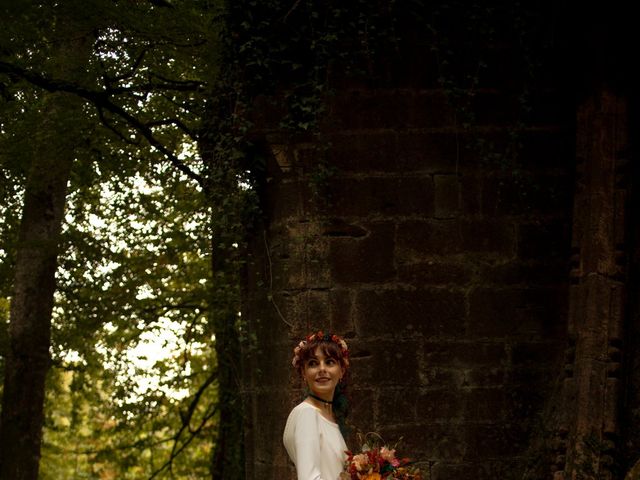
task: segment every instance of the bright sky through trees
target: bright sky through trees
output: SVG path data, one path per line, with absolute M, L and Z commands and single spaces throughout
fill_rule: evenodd
M 110 361 L 109 346 L 99 342 L 94 347 L 101 356 L 104 369 L 111 370 L 119 382 L 133 381 L 134 387 L 126 401 L 132 402 L 151 391 L 160 391 L 171 398 L 180 399 L 189 395 L 187 387 L 169 386 L 161 378 L 173 374 L 158 365 L 177 363 L 181 356 L 189 357 L 203 353 L 207 345 L 202 342 L 185 342 L 185 336 L 189 327 L 188 322 L 175 316 L 161 315 L 150 325 L 138 320 L 141 335 L 121 352 L 120 362 Z M 70 200 L 70 210 L 66 215 L 66 228 L 72 225 L 104 244 L 113 252 L 128 252 L 132 247 L 132 240 L 141 248 L 150 253 L 150 257 L 161 254 L 157 235 L 160 219 L 143 217 L 134 207 L 124 218 L 130 229 L 129 236 L 123 235 L 122 224 L 113 220 L 121 216 L 117 213 L 118 197 L 124 193 L 115 189 L 113 185 L 105 184 L 100 188 L 98 204 L 104 206 L 106 213 L 111 212 L 113 217 L 91 213 L 87 215 L 87 222 L 78 224 L 72 212 L 76 206 Z M 103 283 L 97 287 L 102 290 L 111 289 L 110 275 L 122 265 L 106 257 L 103 262 L 97 265 L 94 272 L 85 271 L 85 279 L 90 282 L 101 278 Z M 163 187 L 157 183 L 152 184 L 137 174 L 130 185 L 131 190 L 126 195 L 145 197 L 162 196 Z M 199 229 L 207 219 L 202 215 L 194 215 L 180 224 L 180 228 L 195 240 Z M 133 294 L 138 301 L 155 300 L 154 290 L 147 284 L 142 283 Z M 83 356 L 71 348 L 58 354 L 68 364 L 82 364 Z M 106 335 L 117 334 L 118 327 L 111 322 L 107 322 L 102 328 Z M 180 372 L 172 372 L 187 377 L 191 374 L 191 365 L 189 361 L 183 363 Z M 181 155 L 185 157 L 194 155 L 196 146 L 185 144 Z M 65 311 L 59 306 L 54 313 L 54 323 L 65 317 Z M 201 277 L 198 281 L 203 286 L 208 280 Z M 58 273 L 63 277 L 67 274 L 62 271 Z

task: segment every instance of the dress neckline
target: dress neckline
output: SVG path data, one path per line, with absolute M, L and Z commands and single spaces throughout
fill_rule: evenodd
M 333 426 L 338 427 L 338 424 L 329 419 L 324 416 L 319 408 L 308 402 L 304 401 L 303 400 L 302 404 L 306 405 L 311 408 L 312 408 L 317 411 L 319 416 L 328 423 Z

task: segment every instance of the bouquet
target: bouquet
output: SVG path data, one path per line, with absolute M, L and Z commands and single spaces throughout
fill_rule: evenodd
M 422 476 L 419 469 L 411 466 L 411 461 L 407 458 L 398 459 L 396 456 L 396 449 L 385 445 L 379 446 L 375 443 L 365 442 L 363 444 L 361 453 L 354 454 L 353 452 L 347 451 L 347 458 L 344 469 L 338 480 L 422 480 Z

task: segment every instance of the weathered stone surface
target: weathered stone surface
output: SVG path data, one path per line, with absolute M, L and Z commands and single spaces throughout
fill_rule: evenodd
M 395 224 L 383 223 L 368 224 L 366 228 L 369 233 L 366 237 L 357 238 L 341 237 L 330 239 L 330 254 L 334 261 L 331 266 L 331 277 L 335 283 L 341 285 L 355 283 L 374 283 L 387 282 L 395 277 L 395 266 L 393 260 L 393 256 L 395 237 Z
M 399 223 L 396 244 L 396 258 L 401 261 L 412 263 L 430 257 L 456 254 L 462 252 L 462 240 L 458 220 L 411 220 Z
M 461 186 L 459 177 L 456 175 L 434 175 L 435 210 L 434 214 L 435 218 L 453 218 L 459 214 L 461 205 Z
M 428 132 L 421 132 L 417 133 L 400 131 L 397 135 L 397 163 L 403 171 L 416 171 L 428 173 L 445 173 L 456 174 L 467 159 L 461 152 L 463 148 L 463 141 L 456 132 L 444 132 L 440 133 Z
M 418 335 L 426 337 L 456 337 L 463 334 L 465 311 L 464 293 L 435 289 L 405 290 L 396 289 L 384 290 L 361 290 L 356 297 L 356 328 L 359 334 L 382 334 L 388 330 L 391 322 L 396 336 L 411 336 Z
M 395 342 L 396 348 L 391 348 L 392 342 L 380 340 L 364 343 L 356 342 L 354 355 L 352 359 L 352 379 L 355 385 L 374 385 L 378 387 L 387 386 L 418 385 L 417 356 L 419 350 L 417 342 L 408 340 Z M 368 355 L 358 356 L 358 349 L 366 349 Z
M 486 218 L 479 220 L 460 221 L 461 246 L 464 251 L 482 253 L 503 255 L 509 257 L 514 254 L 515 246 L 515 230 L 513 225 L 507 220 L 496 220 Z
M 469 335 L 475 338 L 502 338 L 509 337 L 542 338 L 560 336 L 564 330 L 563 311 L 564 299 L 561 291 L 551 288 L 545 289 L 541 288 L 531 289 L 524 287 L 512 287 L 503 289 L 487 288 L 476 288 L 470 295 Z
M 495 264 L 483 264 L 479 269 L 479 277 L 484 281 L 489 283 L 507 285 L 515 284 L 532 285 L 547 285 L 552 284 L 562 285 L 569 276 L 569 268 L 564 258 L 550 261 L 546 259 L 540 262 L 539 257 L 530 261 L 523 261 L 519 259 L 513 259 L 505 263 Z M 555 245 L 555 238 L 553 242 Z
M 424 355 L 426 364 L 430 366 L 455 366 L 459 368 L 479 367 L 480 368 L 493 365 L 504 365 L 507 361 L 507 354 L 505 344 L 499 341 L 487 342 L 480 342 L 475 340 L 469 341 L 450 341 L 440 340 L 424 342 Z
M 417 415 L 418 421 L 422 423 L 431 422 L 435 423 L 440 422 L 445 422 L 462 421 L 464 418 L 464 400 L 458 389 L 436 388 L 422 390 L 417 398 Z
M 455 112 L 447 99 L 445 92 L 441 90 L 393 90 L 381 89 L 372 91 L 368 90 L 352 90 L 348 92 L 340 93 L 329 99 L 328 118 L 332 129 L 346 129 L 350 130 L 369 129 L 388 129 L 418 127 L 438 127 L 455 125 Z
M 567 189 L 568 178 L 557 173 L 529 175 L 525 178 L 510 174 L 485 177 L 482 182 L 482 212 L 486 215 L 513 215 L 522 212 L 535 215 L 535 221 L 544 222 L 542 215 L 553 215 L 558 209 L 558 205 L 564 205 L 565 209 L 570 209 L 570 193 Z M 564 241 L 561 235 L 560 239 Z
M 459 462 L 453 463 L 437 462 L 432 466 L 430 480 L 449 480 L 454 478 L 457 480 L 493 480 L 497 479 L 506 480 L 521 480 L 521 465 L 516 461 L 499 461 L 472 462 Z
M 263 388 L 287 393 L 289 399 L 263 410 L 254 391 L 248 406 L 253 427 L 262 431 L 250 445 L 249 460 L 264 478 L 294 479 L 280 445 L 281 423 L 302 393 L 299 380 L 288 371 L 291 347 L 310 330 L 323 329 L 347 335 L 352 355 L 348 382 L 352 408 L 351 425 L 360 431 L 377 431 L 391 444 L 403 437 L 399 452 L 423 461 L 431 480 L 522 480 L 527 463 L 542 456 L 538 429 L 559 373 L 563 373 L 568 310 L 571 201 L 576 146 L 570 118 L 565 118 L 573 102 L 561 96 L 561 105 L 553 105 L 554 91 L 540 98 L 540 108 L 528 117 L 535 125 L 515 125 L 522 112 L 514 91 L 497 90 L 489 85 L 514 85 L 508 72 L 488 73 L 471 104 L 476 121 L 469 125 L 453 99 L 434 87 L 430 55 L 423 65 L 398 65 L 399 71 L 414 71 L 415 78 L 402 80 L 394 70 L 377 79 L 336 79 L 337 95 L 328 101 L 329 115 L 323 119 L 322 148 L 295 141 L 286 159 L 268 163 L 267 218 L 248 274 L 250 290 L 246 312 L 262 352 L 281 348 L 287 353 L 277 356 L 280 368 L 270 368 Z M 319 161 L 332 169 L 316 193 L 310 190 Z M 572 312 L 574 335 L 580 323 L 579 309 Z M 254 387 L 262 384 L 256 368 L 251 376 Z M 573 297 L 588 300 L 588 291 Z M 359 446 L 352 436 L 349 447 Z M 501 49 L 491 45 L 492 56 Z M 271 454 L 275 466 L 266 465 Z
M 398 279 L 402 284 L 419 285 L 463 285 L 470 282 L 474 275 L 474 266 L 468 263 L 452 261 L 448 262 L 436 259 L 407 263 L 405 258 L 402 262 L 397 262 Z
M 338 213 L 343 216 L 350 217 L 356 216 L 361 218 L 374 217 L 393 217 L 399 215 L 420 215 L 429 216 L 433 215 L 434 206 L 433 193 L 433 182 L 430 176 L 421 176 L 403 177 L 397 176 L 395 177 L 371 177 L 337 178 L 331 181 L 329 188 L 330 204 L 329 211 L 332 215 Z

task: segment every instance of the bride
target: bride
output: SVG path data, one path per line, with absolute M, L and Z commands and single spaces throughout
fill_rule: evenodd
M 341 431 L 344 427 L 345 404 L 342 384 L 349 365 L 347 344 L 340 336 L 318 332 L 310 335 L 294 349 L 293 365 L 308 387 L 307 397 L 291 411 L 287 420 L 283 436 L 283 442 L 289 456 L 295 465 L 298 480 L 336 480 L 343 469 L 347 448 Z

